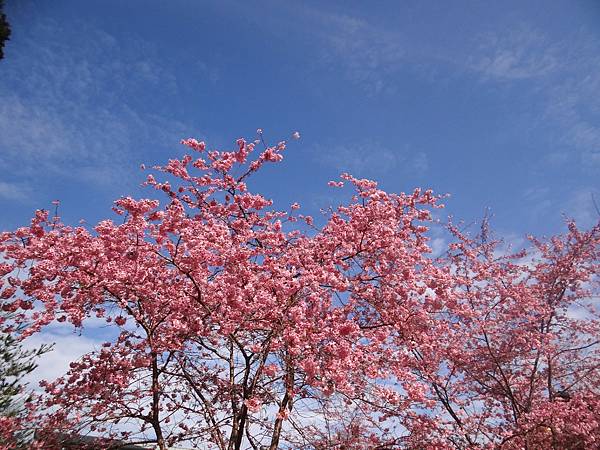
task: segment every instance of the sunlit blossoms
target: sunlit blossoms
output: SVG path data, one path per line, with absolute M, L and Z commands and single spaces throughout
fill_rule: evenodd
M 26 334 L 36 333 L 55 321 L 85 330 L 90 318 L 105 321 L 113 336 L 96 351 L 72 362 L 68 374 L 57 380 L 49 380 L 23 428 L 36 424 L 38 445 L 60 447 L 57 432 L 101 436 L 109 448 L 116 440 L 156 444 L 163 450 L 173 445 L 224 450 L 248 448 L 353 449 L 596 448 L 600 437 L 600 327 L 596 308 L 600 229 L 580 230 L 571 222 L 565 235 L 531 242 L 531 248 L 509 255 L 484 227 L 476 238 L 449 224 L 446 228 L 450 243 L 444 256 L 433 257 L 429 244 L 431 227 L 444 227 L 432 219 L 432 211 L 441 207 L 440 198 L 427 189 L 398 194 L 382 191 L 375 182 L 346 174 L 329 184 L 347 195 L 348 201 L 317 219 L 300 213 L 297 202 L 279 211 L 267 198 L 248 189 L 247 180 L 265 164 L 282 161 L 286 143 L 262 147 L 262 129 L 255 144 L 240 138 L 232 151 L 209 150 L 203 141 L 183 140 L 191 154 L 170 161 L 145 179 L 148 187 L 157 191 L 161 200 L 124 197 L 114 203 L 117 220 L 104 220 L 92 228 L 66 225 L 48 211 L 37 211 L 29 226 L 0 234 L 2 308 L 27 325 Z

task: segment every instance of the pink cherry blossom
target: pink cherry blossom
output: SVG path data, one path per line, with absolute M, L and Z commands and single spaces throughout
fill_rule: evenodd
M 396 194 L 381 190 L 375 181 L 344 175 L 330 186 L 345 187 L 349 198 L 317 220 L 276 209 L 267 197 L 250 191 L 246 181 L 266 164 L 282 162 L 286 143 L 267 146 L 257 155 L 254 144 L 239 138 L 231 150 L 206 150 L 206 143 L 189 138 L 181 142 L 195 154 L 172 159 L 146 178 L 146 187 L 160 199 L 123 197 L 114 202 L 114 215 L 91 227 L 67 225 L 40 209 L 27 226 L 0 234 L 0 295 L 2 310 L 13 313 L 15 320 L 0 322 L 6 332 L 23 325 L 22 339 L 58 321 L 85 333 L 88 319 L 105 320 L 113 338 L 71 364 L 68 373 L 56 380 L 47 380 L 26 421 L 0 419 L 2 443 L 23 428 L 37 426 L 37 447 L 60 448 L 56 432 L 74 433 L 92 431 L 109 443 L 122 438 L 154 443 L 161 450 L 178 445 L 228 450 L 246 448 L 460 448 L 595 448 L 600 439 L 600 322 L 593 304 L 598 297 L 600 226 L 584 231 L 569 221 L 565 235 L 530 240 L 528 249 L 508 255 L 484 224 L 479 236 L 468 236 L 451 224 L 445 227 L 432 218 L 432 211 L 441 207 L 441 198 L 428 189 Z M 431 232 L 434 227 L 451 241 L 443 257 L 432 257 Z

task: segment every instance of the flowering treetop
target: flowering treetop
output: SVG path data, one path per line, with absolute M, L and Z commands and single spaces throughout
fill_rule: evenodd
M 114 210 L 123 220 L 103 220 L 92 229 L 67 226 L 46 211 L 37 211 L 29 226 L 0 234 L 2 307 L 28 326 L 26 334 L 36 333 L 55 320 L 84 329 L 87 317 L 101 318 L 115 330 L 115 339 L 71 364 L 70 372 L 58 380 L 48 380 L 37 408 L 39 426 L 48 430 L 89 431 L 107 438 L 156 443 L 162 449 L 180 442 L 222 449 L 295 447 L 300 448 L 416 448 L 469 448 L 478 446 L 520 448 L 593 442 L 598 436 L 598 321 L 573 318 L 567 313 L 570 306 L 596 294 L 599 228 L 583 232 L 570 223 L 568 235 L 534 243 L 532 254 L 498 255 L 498 243 L 483 236 L 471 239 L 450 225 L 454 240 L 444 258 L 434 258 L 428 245 L 433 209 L 442 206 L 430 190 L 393 194 L 380 190 L 375 182 L 343 174 L 332 188 L 351 187 L 349 202 L 329 211 L 321 228 L 294 203 L 288 211 L 274 209 L 271 200 L 249 190 L 246 181 L 265 164 L 282 161 L 285 141 L 257 152 L 256 144 L 239 139 L 233 151 L 206 150 L 205 143 L 192 139 L 182 141 L 191 153 L 155 169 L 162 175 L 149 175 L 145 184 L 165 194 L 166 202 L 126 197 L 116 200 Z M 53 433 L 46 434 L 46 445 L 51 445 Z M 578 423 L 565 420 L 577 415 Z

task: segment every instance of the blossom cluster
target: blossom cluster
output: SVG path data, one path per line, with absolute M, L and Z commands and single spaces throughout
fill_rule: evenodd
M 207 150 L 205 143 L 190 138 L 182 141 L 193 153 L 170 161 L 147 177 L 146 185 L 163 194 L 164 201 L 123 197 L 113 207 L 122 220 L 105 219 L 92 228 L 65 225 L 46 211 L 37 211 L 29 226 L 0 234 L 0 296 L 2 307 L 28 326 L 23 338 L 57 321 L 83 329 L 88 318 L 99 318 L 114 330 L 115 339 L 73 363 L 65 377 L 47 381 L 32 421 L 39 425 L 38 439 L 50 441 L 56 430 L 70 431 L 89 430 L 108 439 L 154 441 L 161 450 L 184 441 L 219 449 L 284 445 L 295 448 L 505 448 L 593 448 L 600 438 L 599 317 L 573 317 L 570 308 L 597 296 L 600 228 L 582 231 L 570 222 L 567 234 L 547 240 L 531 240 L 531 250 L 513 254 L 499 254 L 500 242 L 491 240 L 485 226 L 479 237 L 469 237 L 451 224 L 446 228 L 452 240 L 445 255 L 434 258 L 430 246 L 430 228 L 440 225 L 431 217 L 441 198 L 428 189 L 399 194 L 384 192 L 375 182 L 345 174 L 328 184 L 349 193 L 349 201 L 330 211 L 320 227 L 294 203 L 288 212 L 275 210 L 270 200 L 248 189 L 247 180 L 265 164 L 283 160 L 285 141 L 254 154 L 263 137 L 261 129 L 256 144 L 239 138 L 233 151 Z

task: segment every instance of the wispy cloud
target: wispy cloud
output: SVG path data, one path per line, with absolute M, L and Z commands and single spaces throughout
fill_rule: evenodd
M 28 383 L 30 389 L 40 391 L 39 382 L 43 380 L 51 381 L 66 374 L 69 369 L 69 364 L 80 359 L 84 355 L 100 347 L 101 341 L 84 336 L 78 335 L 72 332 L 65 333 L 64 330 L 57 328 L 46 330 L 38 334 L 33 335 L 24 341 L 24 348 L 29 350 L 39 348 L 42 344 L 46 344 L 50 343 L 54 344 L 53 349 L 49 352 L 40 357 L 37 361 L 38 367 L 26 377 L 24 381 Z
M 401 30 L 389 29 L 354 17 L 311 11 L 324 25 L 318 33 L 324 45 L 324 62 L 334 67 L 342 67 L 347 77 L 371 94 L 394 94 L 398 88 L 398 73 L 418 70 L 422 76 L 436 72 L 436 76 L 429 78 L 431 82 L 439 82 L 443 72 L 446 78 L 476 75 L 483 83 L 499 83 L 503 85 L 526 82 L 524 96 L 531 99 L 531 129 L 538 142 L 548 140 L 547 162 L 569 160 L 583 168 L 600 165 L 600 100 L 597 94 L 600 90 L 600 41 L 584 28 L 564 36 L 551 35 L 525 22 L 508 28 L 480 34 L 462 42 L 462 53 L 415 41 L 415 36 L 404 36 Z
M 527 213 L 531 219 L 536 220 L 549 216 L 554 217 L 558 215 L 559 211 L 552 211 L 552 209 L 555 204 L 556 199 L 552 200 L 551 198 L 552 194 L 550 188 L 546 186 L 538 186 L 527 189 L 523 194 L 523 200 L 528 206 Z
M 553 189 L 541 186 L 531 188 L 524 192 L 523 199 L 527 206 L 527 214 L 531 220 L 541 223 L 546 223 L 549 219 L 553 221 L 558 225 L 566 219 L 574 219 L 578 225 L 584 228 L 592 226 L 596 224 L 600 221 L 600 215 L 598 209 L 600 206 L 600 188 L 589 185 L 587 186 L 566 188 L 562 187 Z
M 410 45 L 406 45 L 406 40 L 399 31 L 379 26 L 366 18 L 346 13 L 327 6 L 314 7 L 299 3 L 272 3 L 268 18 L 254 7 L 250 7 L 244 2 L 233 1 L 230 7 L 247 20 L 251 20 L 263 27 L 267 24 L 270 31 L 281 36 L 289 36 L 290 32 L 298 35 L 309 48 L 311 60 L 307 67 L 320 70 L 330 70 L 359 86 L 363 91 L 372 96 L 391 94 L 397 90 L 397 84 L 389 78 L 402 69 Z
M 594 225 L 600 221 L 600 216 L 596 208 L 598 207 L 598 202 L 600 198 L 600 190 L 597 188 L 589 187 L 576 190 L 569 195 L 562 205 L 562 211 L 567 217 L 575 219 L 580 227 L 589 227 Z
M 510 81 L 524 79 L 538 78 L 552 73 L 561 66 L 558 49 L 541 33 L 531 29 L 523 24 L 513 29 L 510 29 L 503 33 L 488 33 L 477 37 L 479 44 L 473 55 L 467 56 L 466 65 L 469 69 L 481 73 L 485 78 Z
M 400 69 L 407 56 L 403 38 L 400 33 L 383 29 L 372 24 L 365 20 L 343 15 L 320 13 L 313 12 L 312 16 L 317 16 L 318 21 L 323 23 L 319 33 L 321 38 L 326 45 L 322 49 L 322 59 L 325 64 L 341 61 L 344 72 L 348 79 L 359 84 L 370 94 L 391 93 L 397 89 L 394 83 L 390 83 L 389 76 Z
M 340 172 L 349 172 L 356 176 L 378 176 L 395 170 L 405 174 L 421 175 L 427 171 L 429 165 L 427 155 L 424 151 L 416 151 L 406 145 L 400 148 L 387 147 L 375 142 L 364 141 L 366 142 L 355 142 L 345 145 L 338 144 L 330 146 L 320 145 L 314 148 L 312 152 L 315 161 L 334 168 Z
M 30 187 L 25 185 L 21 183 L 15 183 L 0 181 L 0 197 L 9 200 L 22 201 L 28 199 L 31 193 Z
M 538 114 L 532 126 L 540 140 L 547 139 L 549 150 L 545 161 L 551 164 L 564 164 L 569 161 L 578 163 L 583 168 L 600 164 L 600 101 L 597 94 L 600 89 L 600 41 L 591 34 L 582 29 L 570 35 L 557 38 L 523 23 L 515 29 L 479 36 L 480 44 L 475 52 L 467 60 L 467 69 L 479 74 L 483 82 L 499 82 L 503 83 L 529 81 L 536 83 L 522 87 L 527 89 L 526 97 L 531 99 L 533 110 L 538 103 Z
M 174 146 L 181 137 L 189 133 L 188 126 L 180 121 L 161 115 L 160 98 L 176 96 L 180 88 L 174 74 L 159 56 L 153 46 L 135 36 L 118 41 L 114 36 L 83 23 L 73 23 L 70 31 L 51 21 L 32 21 L 31 27 L 13 43 L 23 50 L 13 52 L 10 63 L 3 67 L 3 79 L 0 83 L 0 167 L 4 172 L 16 171 L 30 178 L 34 184 L 47 177 L 73 178 L 101 186 L 128 183 L 126 174 L 144 158 L 144 149 L 149 146 Z M 215 72 L 211 76 L 207 67 L 200 63 L 192 66 L 202 78 L 219 77 Z M 136 96 L 147 96 L 151 92 L 157 108 L 152 108 L 152 102 L 146 102 L 143 108 L 136 104 Z M 71 45 L 68 39 L 56 40 L 52 36 L 70 34 L 77 37 L 77 45 Z

